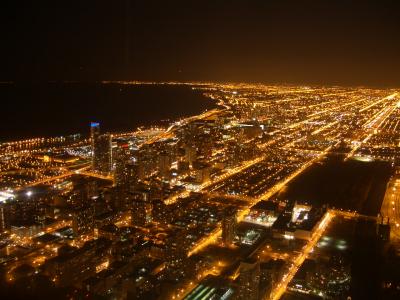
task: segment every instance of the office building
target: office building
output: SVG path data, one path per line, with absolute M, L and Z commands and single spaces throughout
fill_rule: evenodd
M 92 158 L 92 169 L 95 171 L 106 174 L 110 173 L 112 169 L 112 149 L 111 134 L 100 134 L 100 127 L 99 123 L 91 122 L 91 136 Z
M 238 299 L 254 300 L 258 300 L 259 287 L 260 281 L 260 263 L 256 260 L 247 260 L 240 263 L 239 271 L 240 273 L 237 280 L 238 286 Z
M 124 142 L 117 142 L 117 146 L 116 147 L 113 151 L 113 160 L 115 164 L 114 167 L 114 175 L 115 185 L 121 187 L 126 187 L 127 185 L 128 174 L 127 165 L 128 164 L 130 151 L 129 152 L 128 144 Z
M 94 207 L 92 206 L 88 206 L 83 208 L 75 210 L 72 214 L 72 226 L 75 237 L 76 236 L 84 234 L 93 234 L 94 228 Z
M 236 214 L 234 213 L 229 213 L 223 218 L 222 225 L 222 236 L 223 244 L 228 247 L 232 245 L 235 237 L 236 231 Z

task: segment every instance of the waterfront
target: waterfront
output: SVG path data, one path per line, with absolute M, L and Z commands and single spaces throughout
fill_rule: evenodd
M 3 244 L 6 250 L 2 255 L 4 284 L 15 288 L 36 272 L 46 277 L 49 291 L 71 285 L 80 293 L 126 299 L 133 291 L 135 299 L 193 299 L 204 293 L 236 296 L 240 299 L 278 299 L 287 292 L 297 292 L 315 295 L 342 296 L 357 295 L 361 288 L 354 280 L 349 283 L 349 266 L 341 255 L 335 260 L 319 260 L 325 254 L 316 250 L 319 245 L 324 245 L 332 234 L 327 232 L 337 216 L 353 219 L 361 226 L 357 232 L 372 232 L 368 236 L 352 241 L 340 236 L 332 243 L 339 248 L 361 249 L 379 239 L 383 243 L 388 243 L 388 226 L 379 224 L 379 235 L 375 234 L 376 213 L 381 204 L 386 183 L 392 169 L 398 160 L 398 135 L 396 129 L 400 119 L 398 91 L 390 90 L 273 86 L 211 83 L 202 85 L 181 83 L 169 86 L 192 92 L 208 97 L 223 107 L 166 123 L 163 127 L 109 134 L 106 121 L 92 122 L 85 131 L 90 133 L 90 138 L 80 139 L 69 136 L 2 143 L 2 190 L 1 197 Z M 355 258 L 351 257 L 353 270 L 358 271 L 368 258 L 359 253 Z M 110 87 L 136 89 L 137 82 L 110 83 Z M 393 275 L 378 281 L 396 287 Z M 29 249 L 30 253 L 19 253 L 18 246 Z M 155 88 L 154 83 L 147 83 L 146 89 Z M 331 266 L 339 270 L 330 276 Z M 107 282 L 112 286 L 112 293 L 108 293 Z M 307 273 L 314 279 L 309 283 Z M 377 250 L 371 254 L 379 258 Z M 255 280 L 248 281 L 249 273 Z M 117 120 L 120 114 L 111 114 Z M 344 230 L 352 235 L 351 228 Z M 43 194 L 43 184 L 48 192 Z
M 179 118 L 198 114 L 207 109 L 211 109 L 216 107 L 215 101 L 203 96 L 201 91 L 193 90 L 191 86 L 181 85 L 124 85 L 116 83 L 109 84 L 95 83 L 13 83 L 13 84 L 0 84 L 0 97 L 5 105 L 2 106 L 2 121 L 0 127 L 0 141 L 21 139 L 42 136 L 56 136 L 80 133 L 84 135 L 88 135 L 87 125 L 92 121 L 100 121 L 105 131 L 117 132 L 133 130 L 139 126 L 158 125 L 164 125 Z M 15 122 L 16 116 L 24 122 Z

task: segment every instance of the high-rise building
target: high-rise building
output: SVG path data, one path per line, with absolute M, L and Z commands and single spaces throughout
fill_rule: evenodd
M 114 174 L 115 185 L 121 187 L 126 187 L 127 185 L 128 177 L 128 173 L 127 166 L 129 159 L 129 151 L 128 144 L 126 143 L 117 142 L 117 146 L 113 152 L 115 165 Z
M 152 217 L 153 221 L 163 224 L 167 224 L 169 223 L 170 215 L 167 205 L 161 200 L 160 199 L 156 199 L 152 201 Z
M 159 172 L 161 177 L 167 179 L 170 177 L 171 161 L 171 156 L 166 152 L 162 152 L 159 156 Z
M 94 207 L 90 205 L 83 208 L 77 209 L 72 213 L 72 225 L 73 231 L 76 236 L 78 235 L 85 234 L 93 234 L 94 226 Z
M 141 199 L 137 199 L 132 202 L 132 223 L 136 226 L 144 226 L 149 222 L 151 214 L 151 204 L 146 202 Z
M 234 213 L 229 213 L 223 218 L 222 225 L 222 239 L 225 246 L 231 246 L 234 240 L 236 232 L 236 214 Z
M 103 173 L 110 173 L 112 168 L 112 148 L 111 135 L 109 134 L 103 134 L 99 136 L 97 147 L 98 147 L 98 162 L 99 160 L 98 171 L 99 171 Z
M 88 182 L 86 186 L 87 195 L 87 199 L 93 200 L 94 199 L 98 198 L 99 194 L 99 190 L 98 183 L 96 180 L 91 180 L 93 181 Z
M 94 171 L 96 171 L 107 174 L 111 172 L 112 166 L 112 149 L 111 134 L 100 134 L 100 127 L 99 123 L 91 122 L 91 135 L 92 157 L 92 167 Z
M 139 167 L 139 173 L 138 175 L 140 180 L 142 180 L 156 171 L 157 171 L 158 167 L 158 156 L 159 152 L 155 149 L 147 145 L 144 145 L 140 150 L 137 155 L 137 163 Z
M 142 188 L 135 192 L 135 197 L 131 203 L 131 210 L 132 214 L 131 216 L 132 224 L 136 226 L 144 226 L 151 222 L 152 220 L 151 214 L 152 210 L 152 204 L 150 198 L 150 191 L 144 188 Z
M 90 137 L 91 141 L 92 159 L 92 168 L 95 170 L 98 164 L 97 161 L 97 150 L 96 143 L 100 134 L 100 124 L 96 122 L 91 122 L 90 127 Z
M 196 162 L 197 163 L 193 164 L 193 167 L 196 171 L 196 175 L 195 179 L 196 183 L 202 184 L 210 180 L 210 173 L 211 169 L 210 165 L 202 162 Z
M 185 147 L 185 162 L 186 160 L 189 164 L 190 165 L 194 164 L 193 163 L 196 159 L 196 150 L 194 146 L 190 145 L 189 145 Z
M 0 233 L 4 232 L 4 231 L 10 227 L 9 220 L 10 222 L 10 210 L 11 204 L 6 202 L 0 202 Z
M 132 161 L 126 165 L 127 179 L 128 190 L 131 192 L 135 192 L 137 186 L 139 181 L 139 166 L 136 162 Z
M 254 300 L 258 300 L 259 289 L 260 279 L 260 263 L 256 260 L 248 260 L 240 262 L 239 272 L 240 272 L 237 280 L 238 286 L 238 299 Z
M 273 277 L 269 264 L 265 263 L 260 263 L 260 274 L 259 295 L 259 299 L 270 299 L 272 287 L 273 287 Z

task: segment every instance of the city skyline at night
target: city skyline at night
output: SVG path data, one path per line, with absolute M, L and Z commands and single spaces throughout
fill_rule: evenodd
M 274 86 L 257 84 L 163 83 L 167 86 L 187 85 L 219 105 L 200 114 L 179 119 L 163 126 L 140 127 L 127 132 L 109 133 L 103 131 L 96 119 L 87 124 L 88 134 L 41 138 L 2 143 L 1 229 L 4 239 L 3 265 L 5 280 L 10 285 L 37 279 L 29 273 L 33 271 L 50 280 L 50 294 L 72 295 L 64 289 L 74 287 L 73 298 L 87 292 L 92 297 L 110 296 L 125 299 L 193 299 L 204 293 L 210 297 L 240 299 L 278 299 L 306 294 L 329 299 L 351 295 L 357 297 L 370 293 L 388 295 L 393 292 L 391 285 L 381 291 L 377 285 L 356 287 L 356 281 L 364 282 L 367 275 L 358 274 L 357 261 L 367 257 L 353 257 L 352 252 L 364 251 L 357 242 L 361 233 L 349 231 L 352 226 L 362 226 L 369 243 L 397 245 L 399 223 L 396 190 L 399 141 L 398 132 L 400 99 L 397 89 L 291 86 Z M 321 272 L 328 272 L 329 268 L 340 270 L 335 276 L 342 278 L 339 285 L 333 277 L 327 281 Z M 113 82 L 121 86 L 159 83 Z M 304 271 L 312 278 L 307 284 L 301 280 Z M 22 247 L 30 250 L 25 254 L 16 250 Z M 328 252 L 333 256 L 332 261 L 325 258 Z M 370 274 L 378 266 L 371 266 Z
M 0 299 L 189 300 L 400 299 L 400 72 L 400 12 L 395 1 L 234 0 L 230 1 L 88 1 L 13 3 L 3 9 L 4 34 L 0 55 L 0 95 L 1 103 L 0 142 Z

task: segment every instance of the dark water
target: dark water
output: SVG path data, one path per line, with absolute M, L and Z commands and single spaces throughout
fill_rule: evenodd
M 152 85 L 129 85 L 90 83 L 61 83 L 19 84 L 0 84 L 1 117 L 0 126 L 0 141 L 42 136 L 53 136 L 78 133 L 88 134 L 90 121 L 97 121 L 101 123 L 102 130 L 114 132 L 129 130 L 144 125 L 160 124 L 160 121 L 168 119 L 174 120 L 180 117 L 197 114 L 205 110 L 216 107 L 215 102 L 203 96 L 200 91 L 192 90 L 190 86 Z

